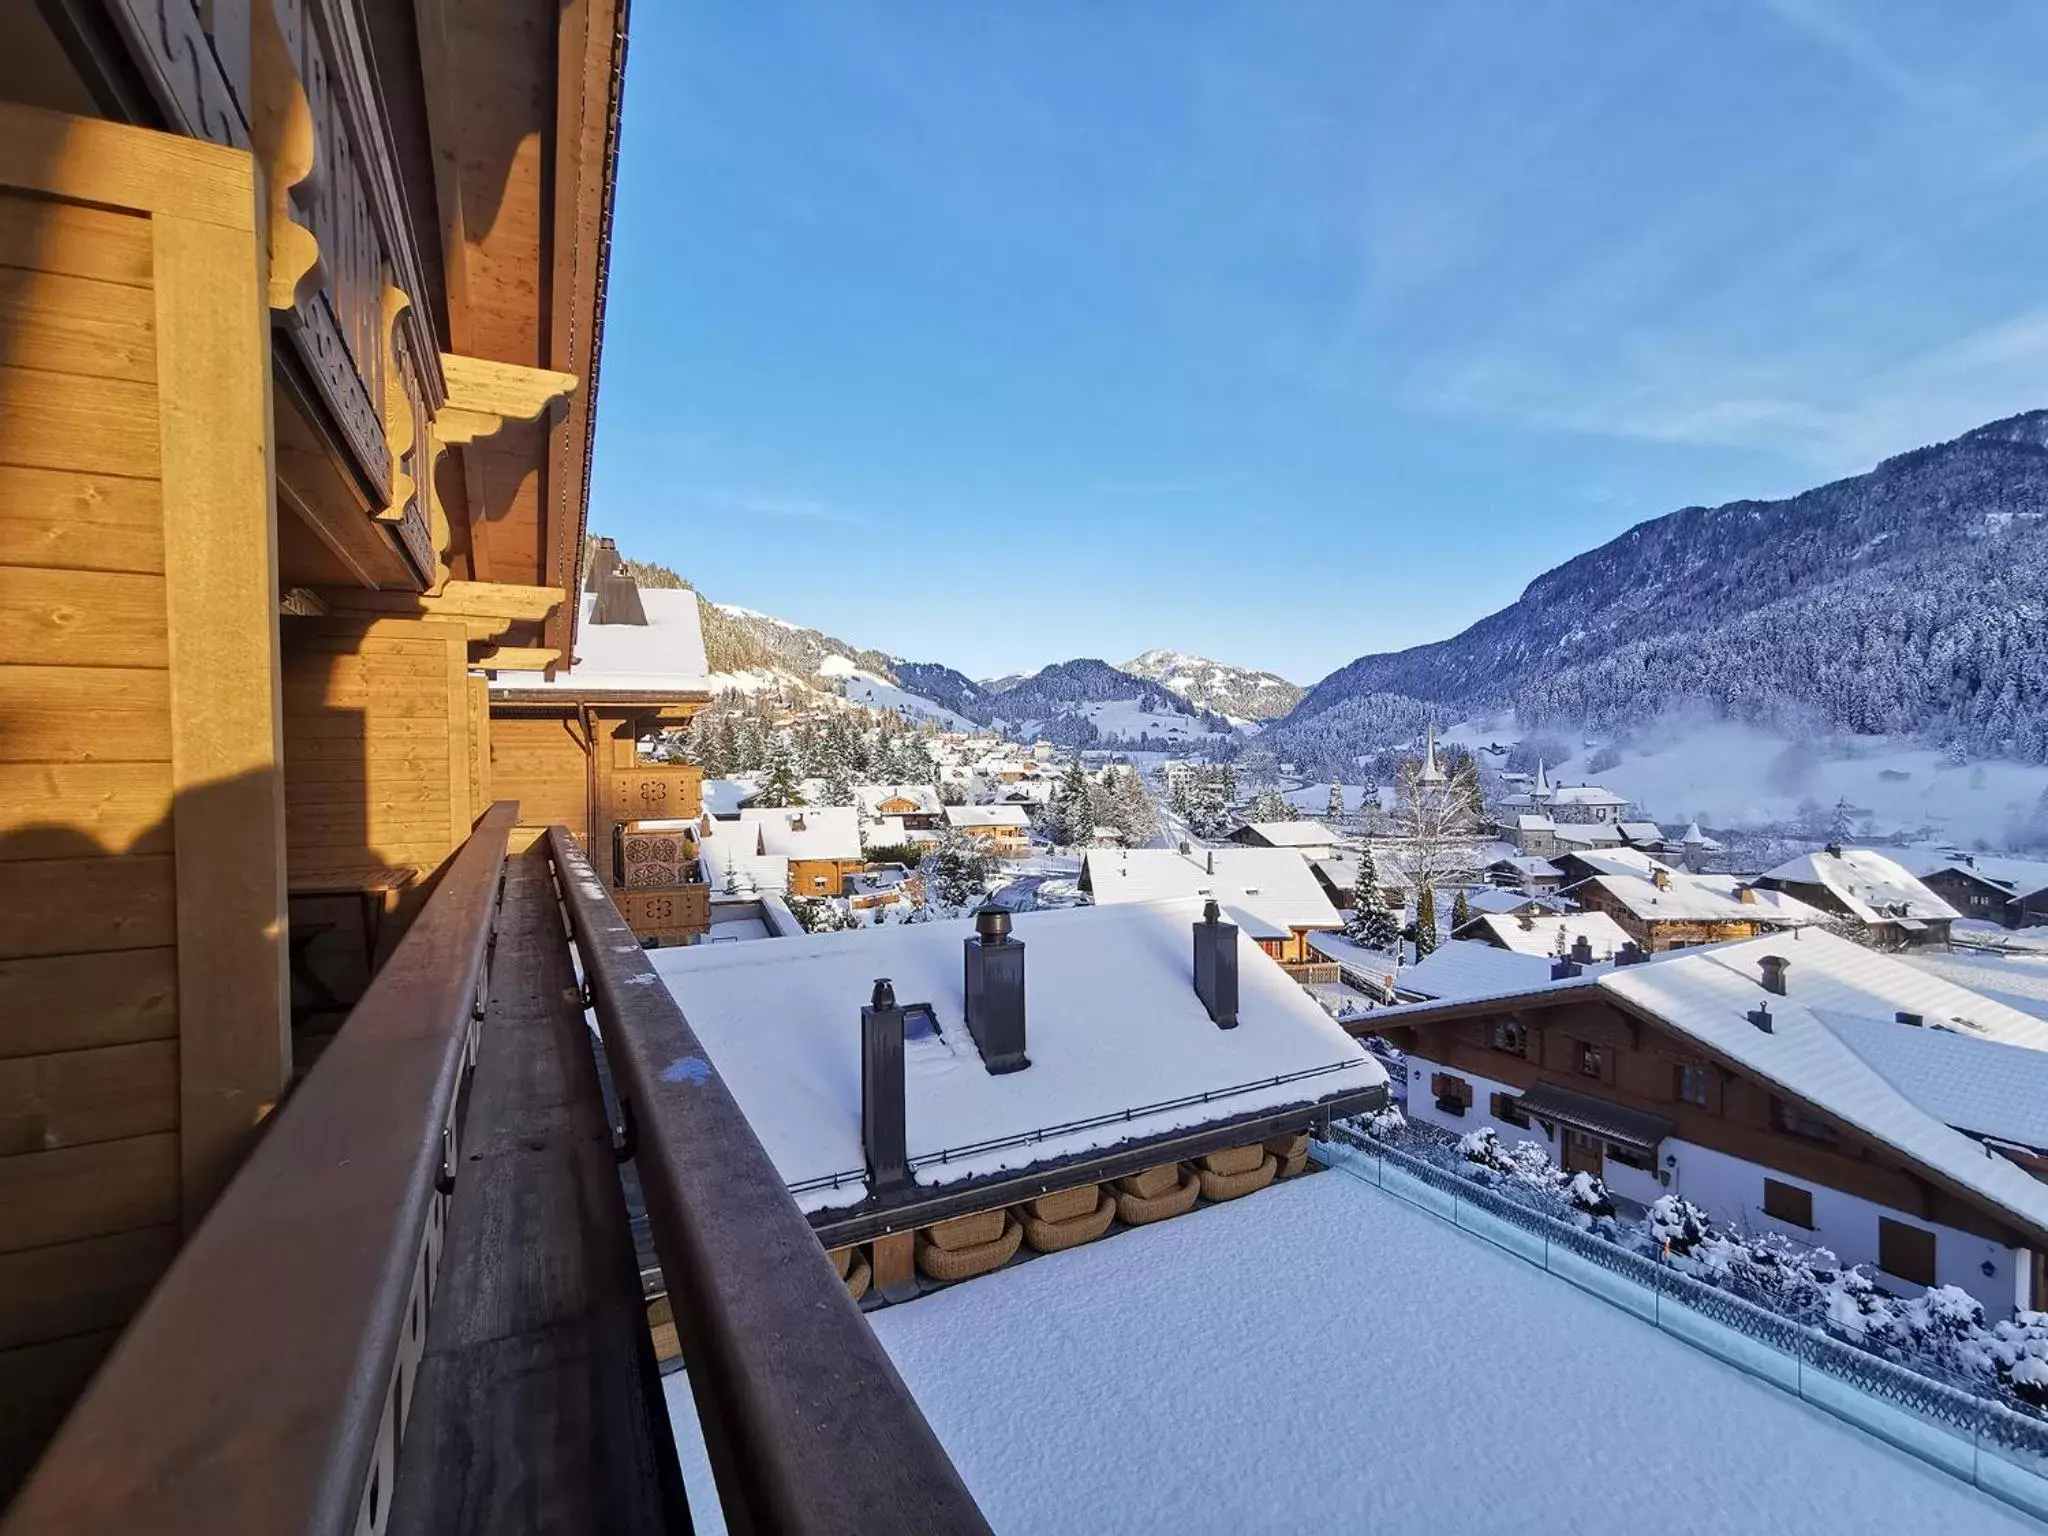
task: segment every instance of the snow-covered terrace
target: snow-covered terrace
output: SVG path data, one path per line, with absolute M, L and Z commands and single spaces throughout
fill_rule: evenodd
M 1152 1533 L 1369 1531 L 1384 1535 L 1653 1532 L 1661 1536 L 1799 1536 L 1838 1531 L 1867 1536 L 2015 1536 L 2041 1527 L 1957 1480 L 1342 1171 L 1331 1170 L 869 1314 L 878 1336 L 996 1531 L 1107 1536 Z M 685 1375 L 665 1382 L 693 1513 L 716 1509 Z
M 595 595 L 582 594 L 573 660 L 550 677 L 540 672 L 499 671 L 490 689 L 495 699 L 511 696 L 590 698 L 666 695 L 709 698 L 711 685 L 702 638 L 697 594 L 690 589 L 641 589 L 639 595 L 647 624 L 592 624 Z

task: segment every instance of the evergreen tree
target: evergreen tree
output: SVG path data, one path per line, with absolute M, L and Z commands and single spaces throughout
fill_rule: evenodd
M 1294 819 L 1297 813 L 1277 788 L 1264 788 L 1255 793 L 1248 809 L 1246 818 L 1249 822 L 1260 823 L 1278 822 Z
M 1419 962 L 1438 947 L 1438 936 L 1436 920 L 1435 892 L 1426 882 L 1418 891 L 1416 908 L 1415 939 L 1416 958 Z
M 1454 898 L 1451 915 L 1451 931 L 1454 936 L 1470 921 L 1472 915 L 1465 891 L 1461 888 L 1457 892 Z
M 768 765 L 769 741 L 765 725 L 758 716 L 750 716 L 739 730 L 734 756 L 734 772 L 751 772 L 759 770 Z
M 769 777 L 764 788 L 751 798 L 751 805 L 778 808 L 801 806 L 805 803 L 788 746 L 779 739 L 770 748 L 768 767 Z
M 1341 830 L 1345 820 L 1345 806 L 1343 792 L 1340 784 L 1333 782 L 1330 787 L 1326 815 L 1327 825 L 1333 830 Z

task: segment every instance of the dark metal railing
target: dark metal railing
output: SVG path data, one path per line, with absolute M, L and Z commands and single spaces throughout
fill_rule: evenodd
M 462 1088 L 474 1051 L 514 802 L 494 804 L 443 872 L 432 896 L 326 1050 L 158 1285 L 52 1443 L 5 1520 L 6 1532 L 141 1533 L 382 1531 L 388 1515 L 392 1469 L 422 1346 L 456 1162 Z
M 987 1524 L 933 1432 L 842 1283 L 729 1090 L 586 858 L 564 827 L 549 830 L 549 847 L 624 1120 L 625 1142 L 638 1174 L 725 1520 L 733 1531 L 798 1533 L 882 1528 L 905 1533 L 986 1531 Z

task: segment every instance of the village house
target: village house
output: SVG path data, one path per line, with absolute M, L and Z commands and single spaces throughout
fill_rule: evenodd
M 1360 862 L 1360 855 L 1354 851 L 1335 851 L 1330 854 L 1310 861 L 1310 869 L 1332 905 L 1346 912 L 1353 907 Z M 1399 911 L 1413 899 L 1413 886 L 1400 855 L 1393 849 L 1381 847 L 1373 849 L 1374 871 L 1383 905 Z
M 867 862 L 861 841 L 857 813 L 853 807 L 806 806 L 782 808 L 749 807 L 742 811 L 737 827 L 742 843 L 752 836 L 757 854 L 788 861 L 787 889 L 792 896 L 834 898 L 843 894 L 845 878 Z M 721 829 L 720 835 L 731 835 L 731 829 Z
M 1342 920 L 1307 862 L 1288 849 L 1203 848 L 1185 853 L 1161 849 L 1089 850 L 1085 856 L 1079 887 L 1100 907 L 1195 898 L 1213 898 L 1271 958 L 1295 966 L 1320 964 L 1307 942 L 1310 933 L 1341 929 Z
M 1018 858 L 1028 855 L 1030 848 L 1030 824 L 1028 815 L 1021 806 L 998 804 L 945 806 L 944 816 L 947 827 L 958 834 L 982 841 L 997 857 Z
M 1556 864 L 1543 857 L 1516 856 L 1499 859 L 1488 865 L 1485 873 L 1491 882 L 1506 889 L 1519 890 L 1532 894 L 1542 894 L 1558 890 L 1564 882 L 1563 873 Z
M 708 946 L 656 953 L 652 961 L 823 1243 L 856 1290 L 896 1300 L 1003 1266 L 1023 1248 L 1053 1252 L 1190 1210 L 1200 1201 L 1241 1198 L 1306 1168 L 1306 1133 L 1386 1103 L 1385 1071 L 1210 903 L 1182 900 L 1101 910 L 1012 914 L 988 908 L 972 919 L 780 940 L 773 946 Z
M 1972 853 L 1936 854 L 1900 849 L 1894 860 L 1917 876 L 1928 890 L 1962 916 L 2018 928 L 2048 923 L 2048 862 Z
M 865 820 L 895 820 L 903 830 L 936 831 L 944 820 L 944 806 L 936 787 L 928 784 L 860 784 L 853 787 L 855 802 Z
M 1565 846 L 1559 836 L 1557 824 L 1545 813 L 1524 811 L 1516 814 L 1497 829 L 1505 840 L 1512 844 L 1524 859 L 1546 859 L 1562 851 Z
M 1756 885 L 1784 892 L 1839 919 L 1861 924 L 1869 943 L 1878 948 L 1893 949 L 1947 945 L 1958 912 L 1892 859 L 1872 849 L 1846 848 L 1837 843 L 1789 861 L 1758 877 Z
M 1595 975 L 1563 975 L 1515 996 L 1378 1011 L 1369 1026 L 1407 1054 L 1409 1117 L 1459 1134 L 1489 1125 L 1506 1139 L 1536 1138 L 1561 1166 L 1598 1175 L 1619 1198 L 1645 1203 L 1667 1192 L 1685 1197 L 1731 1228 L 1768 1230 L 1875 1268 L 1903 1293 L 1943 1283 L 1966 1289 L 1995 1317 L 2048 1300 L 2048 1188 L 2021 1167 L 2048 1133 L 2038 1091 L 2048 1083 L 2048 1024 L 1824 932 L 1806 932 L 1641 959 Z
M 1769 926 L 1766 911 L 1753 892 L 1725 895 L 1691 877 L 1659 868 L 1647 879 L 1629 875 L 1601 875 L 1565 888 L 1560 894 L 1585 909 L 1607 913 L 1646 953 L 1752 937 Z
M 1628 932 L 1603 910 L 1564 912 L 1520 912 L 1514 915 L 1480 914 L 1455 931 L 1453 938 L 1480 942 L 1527 956 L 1556 957 L 1579 951 L 1587 961 L 1607 961 L 1632 941 Z
M 1276 822 L 1249 822 L 1241 824 L 1229 833 L 1229 840 L 1241 846 L 1289 849 L 1310 860 L 1328 858 L 1335 850 L 1340 838 L 1319 820 L 1301 819 Z

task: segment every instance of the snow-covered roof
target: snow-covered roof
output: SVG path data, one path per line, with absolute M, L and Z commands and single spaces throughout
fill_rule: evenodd
M 679 947 L 648 954 L 788 1184 L 841 1177 L 841 1183 L 798 1194 L 807 1212 L 843 1208 L 863 1199 L 858 1015 L 877 977 L 888 976 L 903 1004 L 930 1003 L 940 1034 L 905 1042 L 907 1134 L 912 1163 L 956 1149 L 1029 1136 L 1034 1140 L 916 1166 L 919 1186 L 938 1186 L 1270 1109 L 1384 1085 L 1385 1074 L 1274 961 L 1239 941 L 1239 1027 L 1222 1031 L 1211 1022 L 1191 985 L 1191 930 L 1202 903 L 1183 901 L 1140 906 L 1021 913 L 1014 934 L 1026 944 L 1027 1069 L 998 1076 L 986 1072 L 962 1015 L 962 944 L 974 927 L 966 920 L 813 935 L 761 946 Z M 1097 1118 L 1108 1122 L 1085 1129 L 1049 1130 Z M 1211 1101 L 1157 1107 L 1205 1094 Z
M 1495 867 L 1506 866 L 1528 878 L 1561 878 L 1562 872 L 1555 863 L 1540 857 L 1518 855 L 1495 861 Z
M 954 828 L 1007 828 L 1028 829 L 1030 824 L 1028 815 L 1021 806 L 1004 804 L 944 806 L 945 820 Z
M 1680 841 L 1682 845 L 1704 851 L 1718 851 L 1724 846 L 1719 841 L 1703 833 L 1696 820 L 1689 823 L 1681 836 Z
M 1233 847 L 1195 850 L 1185 855 L 1169 849 L 1091 850 L 1085 854 L 1084 873 L 1098 906 L 1213 897 L 1241 923 L 1253 918 L 1257 937 L 1280 938 L 1296 928 L 1337 928 L 1342 921 L 1305 860 L 1292 849 Z
M 1948 870 L 1975 877 L 2004 888 L 2014 895 L 2030 895 L 2048 888 L 2048 862 L 1987 854 L 1958 854 L 1923 848 L 1906 848 L 1892 851 L 1891 856 L 1901 867 L 1921 878 Z
M 761 853 L 799 860 L 859 860 L 862 856 L 857 812 L 852 806 L 805 806 L 780 808 L 749 807 L 740 812 L 740 825 L 759 827 Z
M 1975 1134 L 2039 1149 L 2048 1147 L 2048 1048 L 2006 1044 L 1965 1035 L 1941 1027 L 1913 1026 L 1818 1008 L 1814 1012 L 1865 1061 L 1914 1102 L 1950 1126 Z M 2048 1045 L 2048 1025 L 2042 1025 L 2043 1042 Z
M 1603 787 L 1590 784 L 1573 786 L 1558 786 L 1552 791 L 1551 800 L 1552 805 L 1573 805 L 1591 807 L 1609 807 L 1624 806 L 1631 803 L 1627 798 Z
M 1516 829 L 1522 833 L 1547 833 L 1556 831 L 1556 824 L 1549 816 L 1539 814 L 1525 813 L 1517 816 L 1515 821 Z
M 744 801 L 760 791 L 763 782 L 759 776 L 742 777 L 720 778 L 707 777 L 701 781 L 702 801 L 704 811 L 714 817 L 736 817 Z
M 1554 823 L 1552 830 L 1560 842 L 1586 846 L 1603 845 L 1616 845 L 1622 842 L 1622 835 L 1619 829 L 1611 823 L 1600 822 L 1576 823 L 1562 821 Z
M 1955 985 L 1820 930 L 1793 941 L 1781 935 L 1670 953 L 1598 976 L 1597 986 L 1754 1074 L 1962 1187 L 2036 1233 L 2048 1232 L 2048 1187 L 1954 1129 L 1855 1050 L 1835 1026 L 1842 1016 L 1869 1018 L 1900 1029 L 1895 1013 L 1907 1010 L 1981 1038 L 2041 1040 L 2048 1026 Z M 1789 959 L 1786 996 L 1771 994 L 1761 986 L 1759 961 L 1768 955 Z M 1769 1032 L 1750 1020 L 1751 1012 L 1766 1006 L 1772 1018 Z
M 777 855 L 761 855 L 756 852 L 758 834 L 752 827 L 725 827 L 704 837 L 698 848 L 706 883 L 715 895 L 729 889 L 751 895 L 763 891 L 784 892 L 788 891 L 788 858 Z
M 909 812 L 898 811 L 894 814 L 939 815 L 943 808 L 938 791 L 933 784 L 858 784 L 853 786 L 854 803 L 866 815 L 872 817 L 880 814 L 879 807 L 892 801 L 901 801 L 913 807 Z
M 1785 892 L 1750 885 L 1740 877 L 1730 874 L 1674 874 L 1671 878 L 1713 891 L 1748 905 L 1742 894 L 1746 890 L 1753 901 L 1752 910 L 1759 920 L 1784 928 L 1825 924 L 1833 920 L 1830 914 Z
M 697 593 L 687 589 L 642 588 L 639 595 L 647 624 L 592 624 L 595 594 L 581 594 L 573 660 L 551 679 L 541 672 L 500 671 L 489 687 L 493 695 L 542 691 L 580 698 L 619 694 L 709 695 L 710 681 L 701 631 Z
M 1947 921 L 1960 915 L 1893 859 L 1872 849 L 1844 848 L 1838 853 L 1823 850 L 1797 857 L 1769 871 L 1760 878 L 1793 884 L 1818 885 L 1830 891 L 1854 915 L 1865 923 Z
M 1652 880 L 1632 875 L 1598 875 L 1576 887 L 1568 887 L 1563 894 L 1585 901 L 1585 886 L 1598 887 L 1633 916 L 1644 921 L 1729 922 L 1761 922 L 1759 907 L 1743 903 L 1710 887 L 1681 875 L 1667 875 L 1667 885 L 1661 888 Z
M 1595 852 L 1575 850 L 1569 855 L 1576 867 L 1581 867 L 1595 875 L 1627 875 L 1647 877 L 1660 869 L 1671 871 L 1673 867 L 1645 853 L 1633 849 L 1618 848 L 1602 852 Z
M 1293 849 L 1328 846 L 1338 841 L 1338 835 L 1321 822 L 1310 818 L 1275 822 L 1246 822 L 1241 830 L 1252 832 L 1268 847 Z
M 1590 911 L 1582 912 L 1534 915 L 1527 918 L 1488 913 L 1473 920 L 1475 929 L 1482 930 L 1491 944 L 1525 955 L 1552 957 L 1558 952 L 1560 936 L 1567 951 L 1581 936 L 1586 939 L 1596 960 L 1606 960 L 1631 940 L 1626 932 L 1606 912 Z
M 1665 836 L 1663 830 L 1657 823 L 1646 821 L 1623 821 L 1616 824 L 1618 829 L 1625 838 L 1632 842 L 1661 842 Z
M 1551 981 L 1551 957 L 1514 952 L 1479 941 L 1454 939 L 1445 942 L 1419 962 L 1396 973 L 1395 986 L 1401 995 L 1437 1001 L 1453 1001 L 1520 993 Z
M 1540 907 L 1545 904 L 1543 899 L 1503 887 L 1488 885 L 1467 889 L 1464 893 L 1468 911 L 1475 913 L 1512 913 L 1527 907 Z

